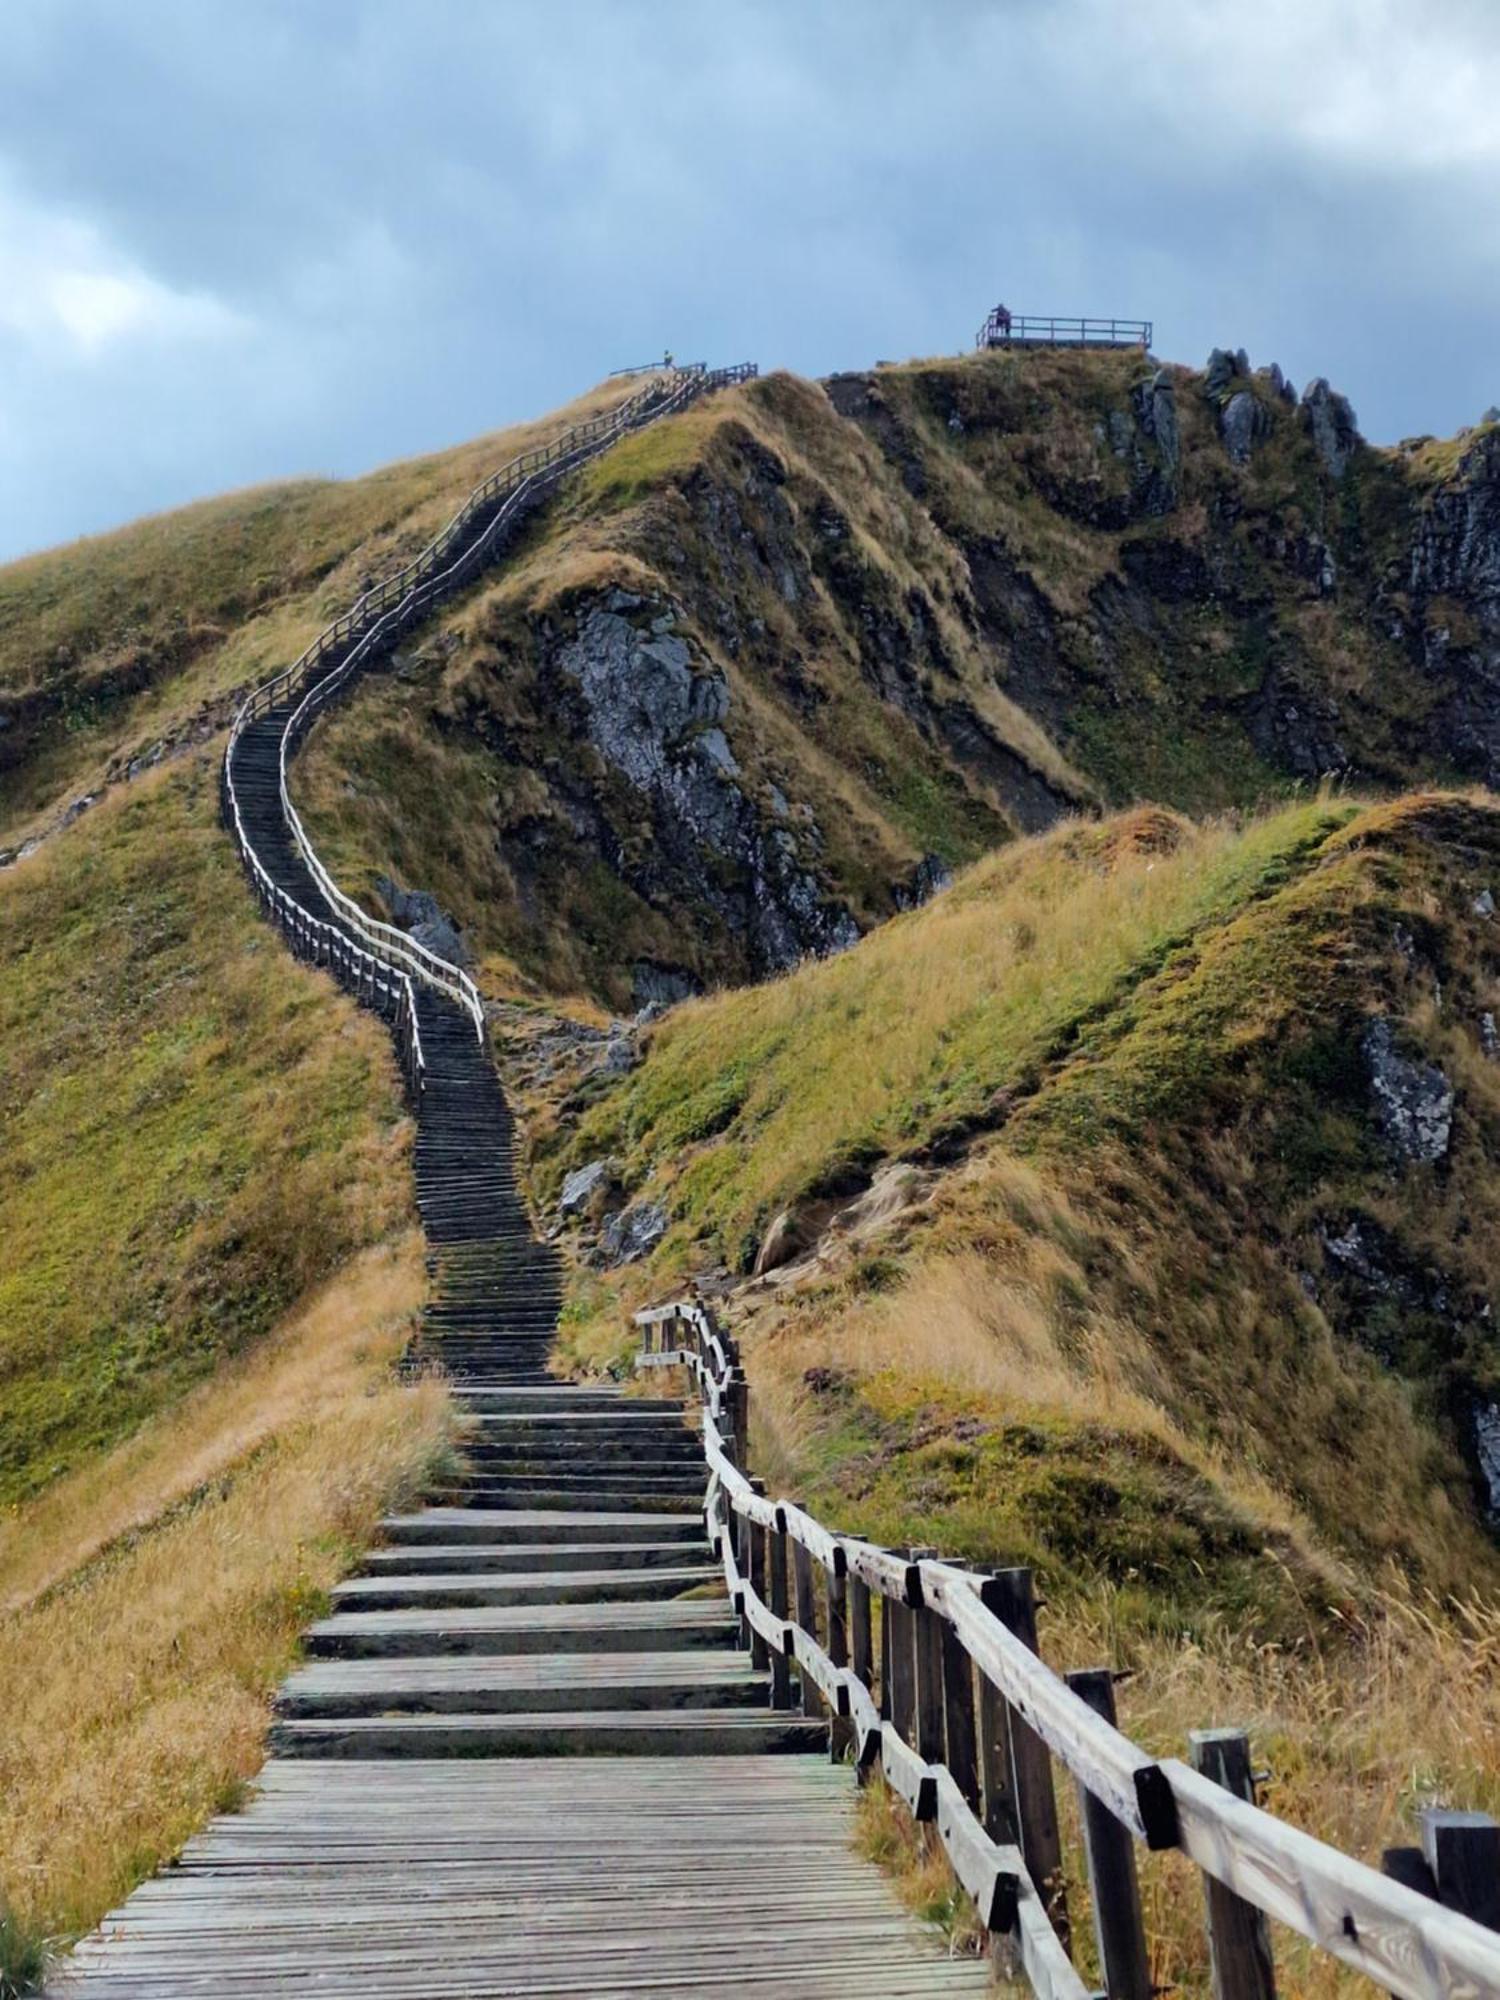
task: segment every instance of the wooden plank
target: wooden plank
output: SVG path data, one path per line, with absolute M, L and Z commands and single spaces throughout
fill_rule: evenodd
M 1428 1899 L 1228 1793 L 1175 1759 L 1161 1764 L 1176 1801 L 1184 1851 L 1201 1868 L 1242 1897 L 1404 2000 L 1477 2000 L 1500 1993 L 1500 1935 Z

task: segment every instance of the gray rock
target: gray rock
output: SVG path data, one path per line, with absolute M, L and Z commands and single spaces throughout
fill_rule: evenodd
M 1273 362 L 1263 372 L 1272 391 L 1279 399 L 1290 406 L 1295 406 L 1297 399 L 1296 391 L 1293 385 L 1286 377 L 1278 364 Z
M 1474 1456 L 1488 1490 L 1487 1516 L 1492 1525 L 1500 1520 L 1500 1404 L 1490 1402 L 1475 1408 L 1473 1415 L 1473 1434 Z
M 1211 352 L 1205 368 L 1205 387 L 1210 397 L 1216 399 L 1223 396 L 1237 377 L 1249 371 L 1242 349 L 1238 354 L 1215 347 Z
M 456 921 L 444 910 L 433 894 L 423 890 L 404 890 L 387 876 L 378 875 L 375 886 L 386 904 L 395 925 L 406 930 L 415 942 L 452 964 L 466 966 L 471 963 L 471 955 Z
M 1248 464 L 1256 443 L 1266 434 L 1269 427 L 1268 420 L 1259 400 L 1250 389 L 1242 389 L 1233 394 L 1223 408 L 1220 418 L 1220 432 L 1230 459 L 1237 464 Z
M 1341 478 L 1355 450 L 1362 441 L 1352 407 L 1346 398 L 1333 391 L 1325 378 L 1315 378 L 1304 391 L 1301 408 L 1315 446 L 1326 469 L 1334 479 Z
M 1500 1060 L 1500 1027 L 1497 1027 L 1496 1018 L 1492 1012 L 1486 1011 L 1480 1017 L 1480 1035 L 1481 1045 L 1487 1058 L 1491 1060 Z
M 698 983 L 687 973 L 647 961 L 637 961 L 632 968 L 632 987 L 635 1000 L 642 1007 L 673 1005 L 696 994 L 700 989 Z
M 1491 405 L 1483 414 L 1481 418 L 1481 424 L 1500 424 L 1500 406 Z
M 607 1074 L 620 1075 L 628 1073 L 637 1065 L 638 1057 L 627 1035 L 619 1034 L 606 1043 L 600 1068 Z
M 1360 1044 L 1369 1075 L 1375 1116 L 1391 1156 L 1404 1163 L 1433 1163 L 1446 1155 L 1450 1143 L 1455 1092 L 1439 1067 L 1401 1054 L 1392 1022 L 1379 1016 L 1368 1024 Z
M 1494 915 L 1496 907 L 1494 896 L 1489 888 L 1485 888 L 1473 901 L 1472 908 L 1475 915 L 1484 918 L 1488 918 Z
M 665 1234 L 668 1226 L 668 1215 L 660 1204 L 648 1202 L 631 1206 L 607 1218 L 600 1233 L 600 1250 L 605 1264 L 617 1265 L 636 1260 L 653 1248 Z
M 918 862 L 905 883 L 896 885 L 893 892 L 893 900 L 897 909 L 904 910 L 918 907 L 952 884 L 952 872 L 938 855 L 929 853 Z
M 965 426 L 962 418 L 958 411 L 954 410 L 949 415 L 947 421 L 947 427 L 950 433 L 956 435 L 962 435 L 965 431 Z
M 595 1193 L 608 1185 L 612 1175 L 611 1162 L 602 1158 L 590 1162 L 565 1176 L 557 1206 L 561 1215 L 580 1213 L 586 1209 Z
M 1174 383 L 1167 370 L 1159 370 L 1135 391 L 1136 414 L 1142 430 L 1158 447 L 1164 467 L 1170 472 L 1176 471 L 1180 456 L 1180 435 Z
M 810 1246 L 806 1231 L 792 1210 L 786 1209 L 777 1214 L 766 1231 L 754 1261 L 753 1276 L 761 1276 L 791 1262 Z

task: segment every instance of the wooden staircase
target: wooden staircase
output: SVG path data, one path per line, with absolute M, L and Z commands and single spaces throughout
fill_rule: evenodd
M 450 996 L 417 984 L 413 1002 L 421 1055 L 414 1176 L 429 1258 L 430 1296 L 408 1366 L 442 1365 L 474 1424 L 464 1475 L 420 1510 L 384 1521 L 381 1540 L 306 1635 L 306 1657 L 277 1695 L 269 1760 L 246 1812 L 219 1816 L 167 1873 L 145 1884 L 61 1965 L 49 1993 L 227 2000 L 314 1990 L 323 1996 L 680 1995 L 916 1996 L 984 1991 L 985 1967 L 947 1959 L 934 1935 L 901 1913 L 875 1870 L 852 1855 L 852 1787 L 827 1761 L 828 1725 L 772 1703 L 772 1681 L 752 1667 L 705 1541 L 703 1450 L 679 1403 L 560 1383 L 546 1371 L 562 1291 L 555 1252 L 536 1238 L 516 1188 L 513 1122 L 475 1021 Z M 248 703 L 228 752 L 234 804 L 258 891 L 299 950 L 345 923 L 298 849 L 279 793 L 283 734 L 303 692 L 339 665 L 336 651 L 272 707 Z M 358 992 L 347 960 L 324 958 Z

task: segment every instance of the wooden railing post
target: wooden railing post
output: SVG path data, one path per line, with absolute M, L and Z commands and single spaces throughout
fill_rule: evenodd
M 726 1402 L 725 1417 L 729 1435 L 726 1440 L 729 1457 L 743 1470 L 749 1466 L 749 1399 L 748 1382 L 742 1370 L 736 1366 L 730 1376 L 726 1388 Z
M 766 1555 L 769 1591 L 768 1605 L 773 1616 L 785 1627 L 788 1615 L 788 1577 L 787 1538 L 784 1531 L 774 1524 L 766 1528 Z M 771 1707 L 785 1710 L 791 1706 L 790 1663 L 783 1645 L 770 1651 L 771 1680 Z
M 1434 1881 L 1438 1899 L 1446 1906 L 1491 1929 L 1500 1929 L 1500 1825 L 1483 1813 L 1433 1809 L 1421 1814 L 1423 1852 Z
M 893 1597 L 882 1594 L 882 1714 L 888 1701 L 888 1718 L 904 1741 L 912 1743 L 915 1706 L 915 1672 L 913 1623 L 910 1608 Z
M 1099 1952 L 1109 2000 L 1153 2000 L 1132 1834 L 1081 1782 L 1078 1788 Z M 1067 1684 L 1087 1705 L 1111 1724 L 1116 1721 L 1112 1673 L 1106 1668 L 1073 1671 L 1066 1676 Z
M 767 1550 L 768 1530 L 762 1530 L 757 1524 L 747 1521 L 748 1539 L 748 1572 L 752 1587 L 762 1603 L 768 1603 Z M 751 1643 L 752 1666 L 756 1672 L 765 1672 L 770 1658 L 766 1640 L 757 1632 L 753 1632 Z M 753 1492 L 759 1497 L 764 1497 L 765 1482 L 757 1478 L 750 1481 Z
M 825 1574 L 825 1612 L 827 1628 L 827 1653 L 836 1669 L 849 1666 L 849 1649 L 847 1612 L 848 1578 L 830 1569 Z M 830 1718 L 830 1757 L 832 1761 L 842 1761 L 853 1747 L 853 1727 L 850 1720 L 835 1713 Z
M 794 1618 L 799 1630 L 817 1640 L 816 1600 L 812 1556 L 800 1539 L 792 1538 L 791 1550 L 793 1577 Z M 799 1672 L 799 1683 L 803 1714 L 812 1717 L 819 1716 L 825 1711 L 822 1697 L 810 1675 Z
M 915 1696 L 915 1735 L 913 1746 L 924 1761 L 941 1765 L 944 1757 L 944 1694 L 942 1620 L 924 1604 L 911 1610 Z M 913 1564 L 932 1559 L 937 1555 L 936 1548 L 913 1547 L 908 1553 Z
M 1051 1923 L 1066 1948 L 1070 1934 L 1051 1758 L 1046 1746 L 1019 1714 L 1008 1712 L 1012 1780 L 1020 1845 L 1027 1870 L 1045 1903 Z M 999 1571 L 983 1585 L 982 1600 L 1033 1653 L 1038 1653 L 1035 1600 L 1032 1573 L 1024 1567 Z
M 1275 2000 L 1276 1984 L 1269 1926 L 1265 1914 L 1206 1873 L 1204 1878 L 1214 2000 Z M 1215 1729 L 1190 1733 L 1190 1760 L 1194 1769 L 1240 1799 L 1255 1804 L 1255 1789 L 1247 1734 L 1240 1729 Z

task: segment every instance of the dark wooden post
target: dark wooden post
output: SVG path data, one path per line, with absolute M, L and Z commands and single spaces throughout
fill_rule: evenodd
M 943 1620 L 941 1626 L 942 1671 L 945 1709 L 944 1726 L 947 1768 L 969 1804 L 978 1812 L 982 1801 L 976 1726 L 975 1675 L 972 1660 L 953 1627 Z
M 1276 1991 L 1273 1954 L 1268 1922 L 1264 1913 L 1211 1876 L 1204 1875 L 1214 2000 L 1275 2000 Z M 1255 1791 L 1247 1734 L 1239 1729 L 1215 1729 L 1190 1733 L 1190 1757 L 1193 1768 L 1238 1798 L 1255 1804 Z
M 817 1639 L 816 1602 L 812 1557 L 800 1539 L 791 1538 L 795 1624 L 813 1639 Z M 810 1674 L 799 1673 L 801 1704 L 804 1715 L 817 1716 L 823 1713 L 822 1698 Z
M 941 1622 L 935 1613 L 924 1605 L 910 1611 L 914 1669 L 915 1736 L 912 1745 L 926 1762 L 941 1765 L 944 1755 L 944 1693 Z M 922 1546 L 909 1549 L 909 1559 L 914 1564 L 934 1557 L 937 1552 L 933 1547 Z
M 913 1623 L 911 1609 L 892 1597 L 882 1596 L 882 1633 L 883 1647 L 882 1678 L 883 1690 L 888 1692 L 890 1720 L 904 1741 L 912 1744 L 915 1707 L 915 1672 Z
M 1500 1826 L 1486 1814 L 1430 1809 L 1421 1814 L 1423 1854 L 1432 1873 L 1438 1898 L 1444 1905 L 1490 1928 L 1500 1930 Z
M 827 1652 L 836 1669 L 849 1666 L 847 1610 L 848 1578 L 829 1569 L 825 1578 L 825 1612 L 827 1627 Z M 843 1760 L 853 1746 L 853 1727 L 849 1718 L 834 1713 L 830 1721 L 830 1757 L 834 1762 Z
M 748 1553 L 748 1571 L 755 1593 L 763 1603 L 768 1603 L 767 1591 L 766 1536 L 755 1523 L 747 1523 L 749 1548 Z M 769 1656 L 766 1642 L 758 1632 L 753 1632 L 751 1642 L 752 1667 L 759 1672 L 766 1671 Z M 750 1483 L 756 1495 L 763 1498 L 765 1489 L 763 1480 L 754 1479 Z
M 729 1433 L 727 1448 L 730 1457 L 742 1471 L 749 1464 L 749 1399 L 748 1382 L 742 1371 L 736 1367 L 727 1382 L 725 1412 Z
M 851 1670 L 874 1698 L 876 1686 L 871 1590 L 864 1580 L 851 1572 L 846 1579 L 846 1594 Z M 868 1773 L 861 1767 L 858 1782 L 865 1783 Z M 882 1695 L 880 1711 L 883 1715 L 887 1712 Z
M 1046 1746 L 1019 1714 L 1007 1706 L 1012 1782 L 1020 1843 L 1026 1868 L 1046 1906 L 1051 1923 L 1066 1949 L 1070 1934 L 1051 1758 Z M 984 1586 L 983 1601 L 1033 1653 L 1038 1653 L 1033 1577 L 1029 1568 L 1015 1568 L 997 1572 Z
M 774 1525 L 766 1529 L 769 1606 L 773 1616 L 785 1627 L 788 1615 L 788 1576 L 787 1537 L 781 1529 Z M 785 1709 L 791 1706 L 790 1665 L 785 1649 L 771 1649 L 770 1660 L 772 1678 L 771 1705 L 774 1709 Z
M 1079 1795 L 1100 1959 L 1109 2000 L 1153 2000 L 1132 1835 L 1080 1782 Z M 1086 1704 L 1111 1724 L 1116 1722 L 1112 1672 L 1104 1668 L 1068 1673 L 1067 1683 Z

